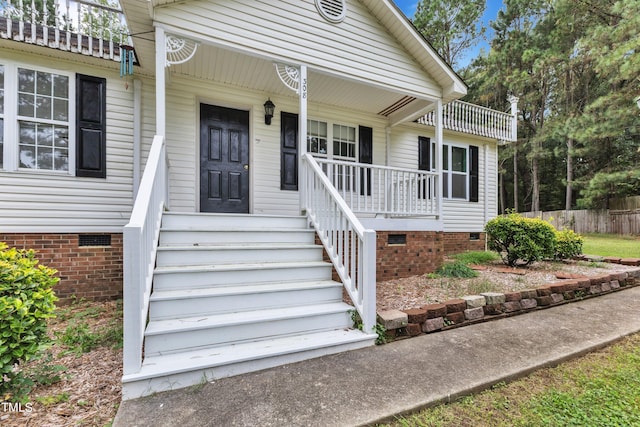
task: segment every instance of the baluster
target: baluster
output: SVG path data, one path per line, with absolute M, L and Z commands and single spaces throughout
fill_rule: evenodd
M 94 12 L 93 7 L 89 5 L 87 8 L 88 9 L 88 13 L 89 27 L 87 33 L 88 31 L 88 54 L 93 56 L 93 17 Z
M 104 46 L 104 34 L 105 30 L 104 25 L 105 20 L 104 17 L 104 13 L 109 13 L 102 10 L 104 9 L 99 9 L 99 14 L 98 19 L 100 29 L 98 37 L 99 49 L 99 58 L 103 58 L 104 49 L 103 44 Z M 110 27 L 113 24 L 109 23 Z M 108 20 L 111 21 L 111 19 Z
M 44 46 L 49 46 L 48 33 L 49 22 L 48 20 L 49 18 L 47 4 L 47 0 L 43 0 L 43 27 L 42 32 L 43 42 Z
M 32 0 L 31 5 L 31 24 L 30 28 L 31 34 L 31 43 L 35 43 L 36 39 L 37 28 L 36 11 L 36 7 L 35 0 Z

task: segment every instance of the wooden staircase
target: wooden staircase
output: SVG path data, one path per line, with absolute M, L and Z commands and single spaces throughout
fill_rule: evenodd
M 123 398 L 128 399 L 329 354 L 365 347 L 373 344 L 376 336 L 353 329 L 350 311 L 354 308 L 342 301 L 342 285 L 332 280 L 332 265 L 322 260 L 323 247 L 315 244 L 315 232 L 309 228 L 305 217 L 254 216 L 245 215 L 164 213 L 144 343 L 144 359 L 140 372 L 123 377 Z

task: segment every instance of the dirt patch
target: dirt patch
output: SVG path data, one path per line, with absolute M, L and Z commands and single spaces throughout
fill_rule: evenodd
M 443 302 L 449 299 L 456 298 L 467 295 L 476 295 L 483 292 L 509 292 L 530 289 L 549 283 L 558 281 L 556 273 L 564 273 L 588 276 L 633 270 L 638 268 L 609 263 L 597 263 L 581 261 L 561 262 L 537 262 L 525 269 L 521 268 L 515 269 L 506 268 L 502 262 L 498 261 L 474 269 L 479 273 L 477 277 L 468 279 L 437 277 L 430 275 L 414 276 L 406 278 L 386 281 L 377 283 L 377 311 L 396 309 L 402 310 L 419 307 L 426 304 Z
M 121 348 L 113 348 L 113 342 L 109 341 L 85 353 L 73 351 L 58 340 L 47 352 L 51 357 L 47 363 L 42 359 L 27 363 L 24 369 L 42 371 L 43 365 L 64 367 L 58 374 L 61 379 L 53 384 L 37 386 L 29 396 L 28 401 L 18 407 L 0 406 L 0 426 L 107 426 L 114 418 L 121 399 L 122 353 Z M 50 333 L 51 337 L 65 333 L 70 325 L 74 325 L 70 331 L 76 331 L 88 334 L 99 334 L 113 327 L 117 328 L 122 316 L 118 301 L 83 302 L 59 309 L 57 318 L 50 321 Z M 84 321 L 89 330 L 82 330 L 76 326 Z M 50 370 L 45 370 L 46 374 L 51 374 Z

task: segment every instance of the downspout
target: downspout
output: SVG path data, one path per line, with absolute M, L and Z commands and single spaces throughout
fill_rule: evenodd
M 141 115 L 142 107 L 142 81 L 135 79 L 133 82 L 133 92 L 134 96 L 133 105 L 133 198 L 135 201 L 139 189 L 141 173 L 141 129 L 142 113 Z

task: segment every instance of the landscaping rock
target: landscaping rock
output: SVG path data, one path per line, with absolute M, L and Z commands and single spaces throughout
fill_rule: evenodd
M 521 292 L 509 292 L 504 294 L 505 298 L 505 302 L 514 302 L 519 301 L 523 298 Z
M 497 303 L 495 304 L 488 304 L 482 307 L 485 315 L 497 315 L 502 314 L 502 303 Z
M 552 292 L 550 283 L 549 285 L 544 285 L 536 289 L 537 294 L 537 298 L 538 297 L 550 296 Z
M 566 291 L 568 292 L 564 292 L 563 295 L 565 300 L 571 300 L 576 298 L 576 291 Z
M 591 284 L 591 280 L 589 278 L 585 278 L 583 279 L 577 279 L 579 289 L 583 289 L 587 290 L 590 288 Z
M 606 281 L 608 282 L 603 282 L 601 285 L 602 292 L 607 292 L 611 290 L 612 289 L 611 286 L 610 281 Z
M 447 310 L 447 314 L 460 312 L 461 313 L 467 308 L 467 304 L 465 300 L 463 299 L 452 299 L 442 303 L 446 306 Z
M 465 309 L 464 313 L 465 317 L 467 320 L 476 320 L 480 319 L 484 317 L 484 311 L 482 306 L 478 307 Z
M 420 307 L 425 310 L 426 310 L 427 318 L 428 319 L 430 319 L 440 317 L 444 317 L 447 313 L 447 309 L 445 305 L 443 304 L 431 304 Z
M 610 286 L 612 290 L 618 289 L 620 288 L 620 284 L 618 280 L 613 280 L 610 282 Z
M 620 260 L 620 264 L 625 265 L 636 266 L 640 266 L 640 259 L 638 258 L 623 258 Z
M 463 311 L 462 312 L 458 312 L 448 313 L 445 318 L 449 321 L 454 324 L 457 324 L 464 323 L 465 319 L 465 315 Z
M 420 335 L 423 333 L 421 324 L 414 323 L 410 323 L 406 325 L 405 330 L 406 328 L 406 333 L 411 337 Z
M 422 308 L 412 308 L 414 309 L 401 310 L 408 315 L 408 322 L 420 325 L 427 319 L 427 311 Z
M 604 262 L 611 263 L 620 264 L 621 260 L 622 259 L 618 257 L 609 256 L 605 257 L 603 259 Z
M 597 294 L 602 292 L 602 288 L 601 284 L 594 284 L 596 285 L 592 285 L 589 289 L 589 293 L 593 295 L 593 294 Z
M 538 296 L 536 290 L 522 290 L 524 291 L 520 291 L 523 300 L 524 299 L 533 299 Z
M 537 300 L 534 298 L 523 298 L 520 302 L 522 309 L 531 309 L 537 307 Z
M 502 304 L 503 311 L 507 313 L 518 311 L 522 309 L 521 301 L 517 300 L 515 301 L 506 301 L 506 302 Z
M 487 293 L 481 293 L 480 295 L 484 297 L 487 305 L 497 305 L 501 304 L 505 302 L 505 297 L 503 293 L 489 292 L 485 292 Z
M 536 301 L 538 306 L 547 306 L 551 305 L 552 301 L 551 295 L 544 295 L 546 296 L 542 296 L 536 297 Z
M 408 323 L 408 315 L 402 311 L 393 309 L 394 310 L 390 310 L 382 311 L 378 313 L 379 322 L 383 325 L 386 330 L 397 329 L 406 326 Z
M 444 327 L 444 319 L 443 317 L 439 317 L 437 318 L 432 318 L 428 319 L 422 324 L 422 328 L 423 332 L 428 333 L 440 330 Z
M 555 304 L 564 301 L 564 297 L 562 294 L 558 293 L 554 293 L 550 295 L 552 303 Z
M 473 295 L 471 296 L 463 296 L 462 299 L 466 300 L 467 309 L 480 308 L 485 305 L 486 305 L 486 300 L 483 296 L 479 295 Z

